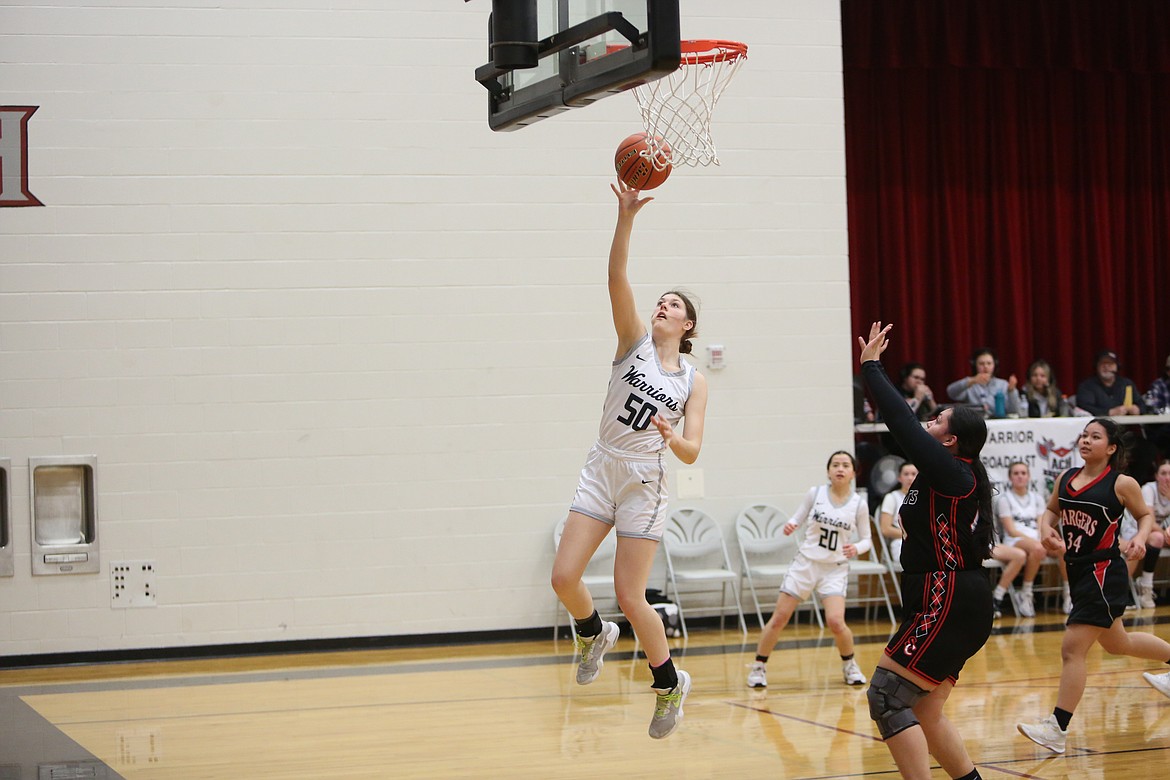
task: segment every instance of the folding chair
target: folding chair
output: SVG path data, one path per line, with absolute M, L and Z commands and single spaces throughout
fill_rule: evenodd
M 756 587 L 757 580 L 783 581 L 799 548 L 799 538 L 795 535 L 785 535 L 782 530 L 790 518 L 781 510 L 769 504 L 754 504 L 742 510 L 737 517 L 735 527 L 741 562 L 741 593 L 743 579 L 747 580 L 761 629 L 766 625 Z M 824 627 L 823 620 L 815 600 L 809 600 L 810 608 L 820 627 Z
M 902 596 L 900 578 L 903 568 L 899 561 L 893 557 L 890 540 L 881 533 L 879 524 L 877 531 L 877 536 L 880 541 L 881 553 L 881 559 L 889 572 L 893 582 L 896 595 L 900 605 L 902 604 Z
M 739 596 L 739 576 L 732 568 L 721 530 L 711 517 L 698 508 L 679 508 L 670 512 L 667 518 L 662 545 L 667 565 L 667 594 L 678 607 L 684 639 L 689 637 L 680 583 L 689 587 L 686 593 L 688 597 L 704 591 L 713 592 L 715 585 L 719 587 L 721 598 L 719 612 L 722 628 L 726 610 L 726 594 L 729 586 L 734 599 L 741 632 L 746 636 L 746 623 Z
M 876 547 L 863 555 L 849 560 L 849 577 L 852 583 L 859 585 L 862 578 L 869 577 L 876 577 L 880 594 L 860 595 L 860 586 L 857 595 L 846 597 L 846 608 L 851 604 L 868 606 L 884 604 L 892 626 L 897 624 L 885 579 L 890 572 L 885 563 L 881 562 L 875 554 Z M 875 535 L 880 536 L 880 532 L 870 517 L 871 536 Z

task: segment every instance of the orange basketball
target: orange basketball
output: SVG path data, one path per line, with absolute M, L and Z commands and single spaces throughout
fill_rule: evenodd
M 661 148 L 658 154 L 660 163 L 666 165 L 661 170 L 655 167 L 651 160 L 645 131 L 628 136 L 619 146 L 615 155 L 615 168 L 620 179 L 628 186 L 634 189 L 645 190 L 656 188 L 666 181 L 672 170 L 670 162 L 670 147 L 659 137 L 655 137 Z

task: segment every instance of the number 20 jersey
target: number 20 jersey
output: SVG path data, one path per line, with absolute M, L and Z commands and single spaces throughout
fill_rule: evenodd
M 680 356 L 680 371 L 671 373 L 664 370 L 660 364 L 650 334 L 646 333 L 626 355 L 614 362 L 599 431 L 599 439 L 603 444 L 620 451 L 648 454 L 657 453 L 665 449 L 664 440 L 650 420 L 653 415 L 658 414 L 677 429 L 692 388 L 695 369 Z

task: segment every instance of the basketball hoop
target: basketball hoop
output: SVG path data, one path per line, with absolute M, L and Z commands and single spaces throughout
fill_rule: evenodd
M 680 67 L 672 73 L 657 80 L 635 87 L 633 91 L 639 105 L 649 145 L 649 159 L 659 171 L 669 164 L 706 165 L 719 163 L 710 128 L 711 117 L 717 101 L 747 56 L 747 44 L 720 40 L 683 40 L 681 44 Z M 671 151 L 662 155 L 663 146 Z

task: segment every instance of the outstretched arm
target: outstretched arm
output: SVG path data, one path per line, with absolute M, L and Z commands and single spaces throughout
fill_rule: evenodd
M 610 251 L 608 271 L 608 284 L 614 324 L 618 339 L 615 360 L 626 354 L 645 333 L 645 326 L 638 314 L 627 272 L 630 240 L 635 217 L 642 207 L 654 198 L 639 198 L 640 191 L 632 189 L 620 180 L 616 186 L 611 183 L 611 188 L 618 199 L 618 216 Z
M 964 495 L 971 489 L 973 476 L 969 470 L 961 466 L 948 450 L 923 428 L 899 391 L 893 385 L 879 360 L 888 345 L 887 336 L 892 326 L 874 322 L 871 327 L 868 341 L 863 337 L 857 337 L 862 349 L 860 358 L 863 378 L 875 401 L 891 433 L 903 449 L 909 459 L 918 466 L 920 472 L 929 476 L 934 488 L 946 495 Z

